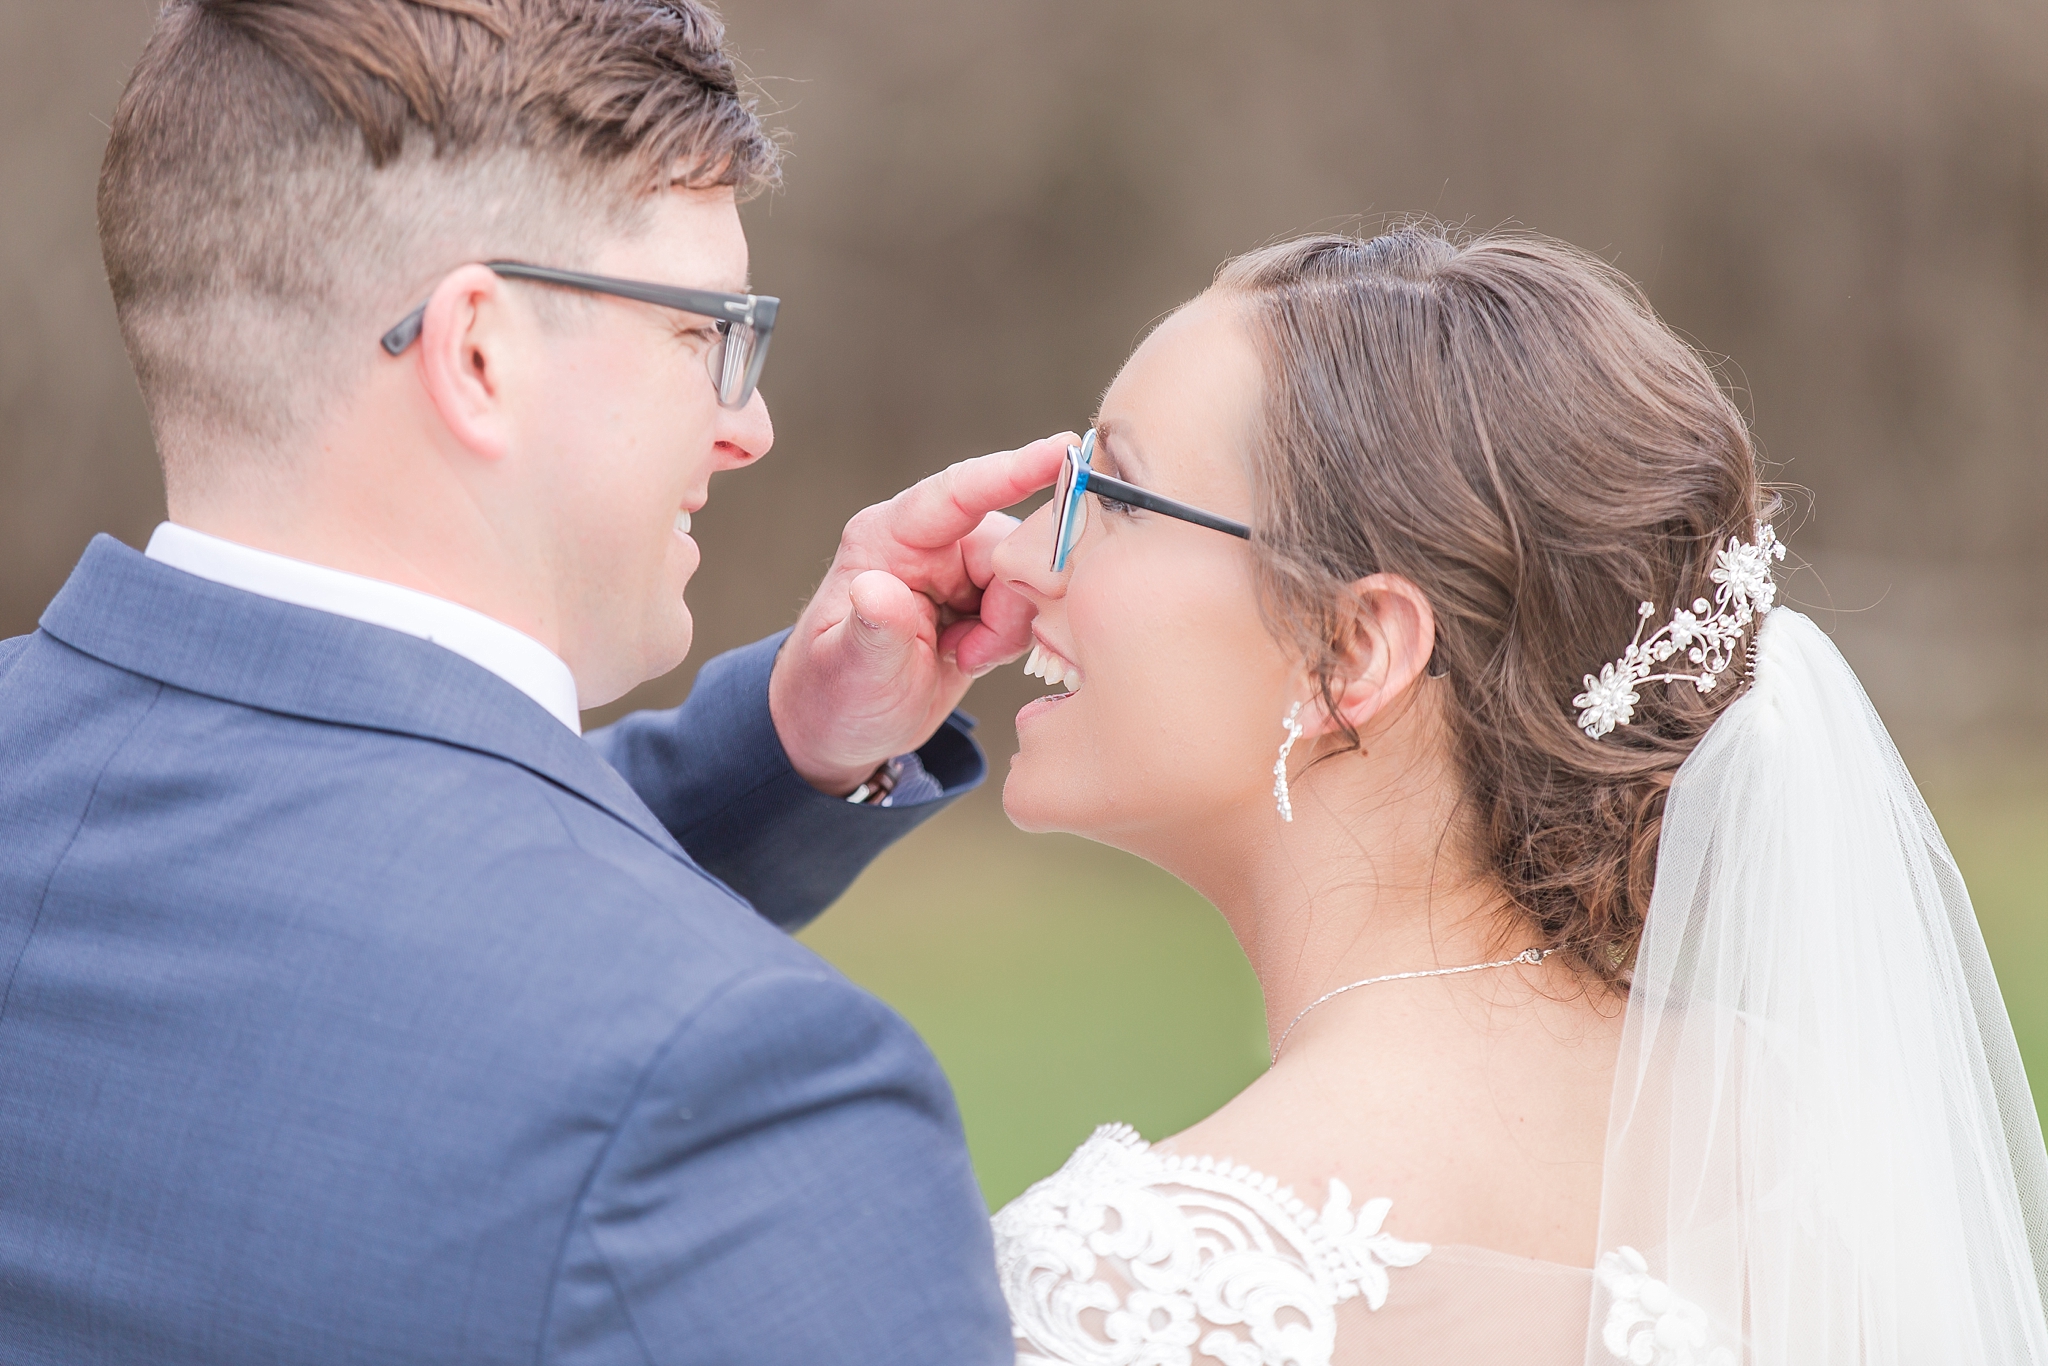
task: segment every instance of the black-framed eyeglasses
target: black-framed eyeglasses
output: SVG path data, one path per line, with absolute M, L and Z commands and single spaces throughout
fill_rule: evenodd
M 721 405 L 735 410 L 746 406 L 755 391 L 765 360 L 780 302 L 776 297 L 702 290 L 614 278 L 508 261 L 490 261 L 483 264 L 502 277 L 529 280 L 649 303 L 715 320 L 719 337 L 707 356 L 708 368 Z M 403 353 L 419 336 L 427 305 L 423 303 L 381 337 L 382 348 L 394 357 Z
M 1053 498 L 1058 509 L 1052 571 L 1062 572 L 1085 527 L 1086 493 L 1147 510 L 1246 539 L 1251 538 L 1250 526 L 1199 509 L 1091 470 L 1097 435 L 1096 429 L 1090 428 L 1080 445 L 1068 447 Z

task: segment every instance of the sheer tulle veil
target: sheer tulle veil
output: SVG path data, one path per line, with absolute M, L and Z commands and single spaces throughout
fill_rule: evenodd
M 2017 1366 L 2048 1366 L 2048 1161 L 2014 1037 L 1964 885 L 1941 835 L 1855 675 L 1827 637 L 1805 616 L 1780 607 L 1762 619 L 1752 686 L 1712 728 L 1678 773 L 1668 798 L 1653 900 L 1634 972 L 1607 1141 L 1589 1366 L 1625 1360 L 1644 1366 Z

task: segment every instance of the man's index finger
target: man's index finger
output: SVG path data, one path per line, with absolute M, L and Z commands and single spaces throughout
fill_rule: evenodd
M 890 532 L 902 544 L 927 550 L 951 546 L 976 531 L 988 513 L 1007 508 L 1051 484 L 1057 476 L 1059 461 L 1069 440 L 1064 436 L 1038 441 L 1016 451 L 998 453 L 959 462 L 914 485 L 894 500 L 889 517 Z

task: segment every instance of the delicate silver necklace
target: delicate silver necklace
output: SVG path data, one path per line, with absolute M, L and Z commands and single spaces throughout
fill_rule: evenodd
M 1272 1049 L 1272 1061 L 1276 1063 L 1281 1050 L 1294 1029 L 1308 1013 L 1338 996 L 1359 988 L 1395 980 L 1444 976 L 1501 968 L 1518 964 L 1537 965 L 1557 950 L 1531 948 L 1505 960 L 1444 968 L 1393 973 L 1361 980 L 1329 991 L 1302 1009 L 1289 1024 Z

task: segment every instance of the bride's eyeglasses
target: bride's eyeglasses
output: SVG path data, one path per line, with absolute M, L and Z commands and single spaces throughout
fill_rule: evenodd
M 720 405 L 732 409 L 744 408 L 754 393 L 764 365 L 779 304 L 777 297 L 701 290 L 613 278 L 507 261 L 483 263 L 501 277 L 529 280 L 648 303 L 715 320 L 718 339 L 707 354 L 707 363 Z M 404 352 L 421 333 L 426 305 L 422 304 L 382 336 L 380 345 L 394 358 Z
M 1086 495 L 1092 493 L 1105 500 L 1133 506 L 1249 540 L 1251 533 L 1248 525 L 1192 507 L 1092 470 L 1092 459 L 1097 439 L 1097 431 L 1091 427 L 1080 445 L 1068 447 L 1053 499 L 1059 510 L 1051 570 L 1063 572 L 1070 554 L 1086 527 Z

